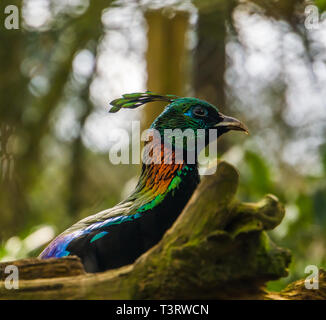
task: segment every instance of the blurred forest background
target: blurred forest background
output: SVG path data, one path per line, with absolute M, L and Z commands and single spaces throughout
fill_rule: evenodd
M 198 97 L 217 105 L 223 113 L 237 117 L 247 124 L 251 133 L 249 137 L 233 132 L 219 140 L 219 156 L 236 166 L 240 172 L 240 187 L 238 198 L 244 201 L 257 201 L 266 193 L 276 194 L 286 206 L 286 215 L 281 225 L 269 234 L 277 244 L 290 249 L 293 255 L 289 277 L 269 283 L 269 290 L 279 290 L 289 282 L 305 276 L 305 267 L 312 264 L 326 268 L 326 17 L 323 13 L 326 8 L 326 0 L 311 1 L 291 0 L 236 0 L 168 1 L 163 1 L 55 0 L 1 0 L 0 13 L 0 261 L 37 255 L 47 242 L 79 219 L 114 205 L 126 195 L 135 183 L 140 167 L 136 165 L 112 165 L 107 154 L 123 128 L 131 131 L 131 120 L 140 119 L 144 129 L 162 109 L 162 104 L 150 104 L 137 110 L 126 110 L 113 115 L 108 113 L 110 101 L 126 93 L 148 90 L 156 92 Z M 5 15 L 4 8 L 8 5 L 17 5 L 20 13 L 19 30 L 7 30 L 4 26 Z M 316 19 L 307 21 L 307 5 L 315 5 L 319 12 Z

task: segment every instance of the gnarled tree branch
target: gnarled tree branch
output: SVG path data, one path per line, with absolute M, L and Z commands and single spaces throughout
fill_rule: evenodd
M 276 294 L 265 292 L 264 285 L 267 281 L 274 280 L 287 275 L 287 270 L 290 260 L 290 251 L 278 247 L 271 241 L 265 231 L 275 228 L 283 219 L 284 209 L 275 196 L 269 195 L 257 203 L 241 203 L 235 199 L 239 176 L 235 168 L 226 162 L 220 162 L 214 175 L 206 176 L 175 223 L 158 244 L 144 254 L 133 264 L 117 269 L 95 274 L 85 274 L 81 263 L 77 257 L 44 260 L 30 259 L 0 264 L 0 273 L 3 281 L 5 277 L 1 272 L 7 264 L 16 264 L 19 268 L 20 273 L 19 290 L 6 290 L 4 282 L 0 282 L 0 297 L 10 299 L 181 299 L 228 299 L 292 299 L 290 292 Z

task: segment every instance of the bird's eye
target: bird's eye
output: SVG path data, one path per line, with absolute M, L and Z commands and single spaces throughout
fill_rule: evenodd
M 208 112 L 207 109 L 201 106 L 195 106 L 192 111 L 194 115 L 199 117 L 203 117 L 207 116 Z

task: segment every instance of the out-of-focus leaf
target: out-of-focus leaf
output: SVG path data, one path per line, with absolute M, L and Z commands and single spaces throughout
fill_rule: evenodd
M 326 0 L 315 0 L 315 3 L 318 8 L 320 12 L 324 12 L 326 9 Z
M 245 160 L 249 167 L 251 176 L 250 181 L 250 185 L 253 190 L 260 194 L 270 193 L 272 188 L 272 182 L 270 176 L 270 172 L 268 167 L 263 158 L 256 153 L 248 150 L 245 154 Z

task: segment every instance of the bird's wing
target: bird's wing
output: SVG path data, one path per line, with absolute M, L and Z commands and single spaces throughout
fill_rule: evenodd
M 122 202 L 114 207 L 100 212 L 94 215 L 85 218 L 76 223 L 58 236 L 50 243 L 40 255 L 40 258 L 61 257 L 69 255 L 71 253 L 66 250 L 68 246 L 72 241 L 89 234 L 93 235 L 92 240 L 94 241 L 107 233 L 105 230 L 111 225 L 117 224 L 133 219 L 133 213 L 131 209 L 132 202 Z
M 104 210 L 96 214 L 87 217 L 79 221 L 66 230 L 63 234 L 69 234 L 78 230 L 85 229 L 93 229 L 98 228 L 102 225 L 111 220 L 119 217 L 128 216 L 134 213 L 130 210 L 133 204 L 132 202 L 123 202 L 118 204 L 112 208 Z

